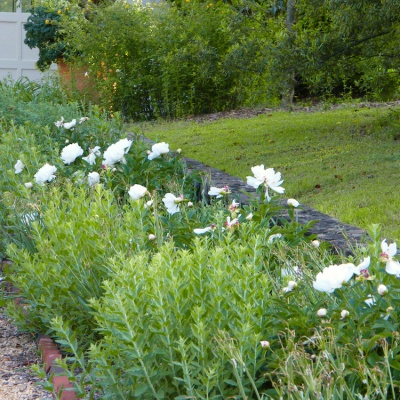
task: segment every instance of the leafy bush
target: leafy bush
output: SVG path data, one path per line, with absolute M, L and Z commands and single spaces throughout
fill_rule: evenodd
M 179 7 L 174 5 L 156 4 L 154 8 L 116 3 L 98 8 L 90 14 L 90 20 L 65 21 L 65 30 L 68 36 L 68 42 L 83 55 L 76 60 L 83 61 L 101 94 L 100 102 L 108 109 L 121 111 L 126 118 L 141 119 L 152 119 L 158 116 L 175 118 L 190 114 L 196 114 L 234 108 L 246 102 L 254 85 L 260 84 L 260 69 L 252 66 L 260 59 L 256 44 L 263 40 L 252 29 L 241 25 L 242 21 L 237 20 L 229 5 L 224 3 L 208 4 L 201 2 L 184 3 Z

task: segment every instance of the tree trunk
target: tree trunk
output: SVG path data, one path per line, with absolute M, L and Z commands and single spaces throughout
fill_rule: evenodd
M 295 79 L 295 73 L 294 69 L 290 65 L 288 72 L 288 77 L 284 88 L 282 94 L 282 106 L 285 108 L 290 108 L 293 104 L 294 92 L 296 80 Z M 295 0 L 287 0 L 286 13 L 286 27 L 288 32 L 289 40 L 291 46 L 294 38 L 293 36 L 294 34 L 292 29 L 295 19 Z

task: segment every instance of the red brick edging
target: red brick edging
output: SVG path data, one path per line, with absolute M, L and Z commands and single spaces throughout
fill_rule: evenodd
M 61 358 L 62 356 L 57 345 L 50 336 L 38 335 L 39 338 L 38 343 L 38 348 L 40 352 L 45 371 L 47 374 L 51 376 L 51 381 L 54 386 L 54 392 L 55 398 L 62 400 L 77 400 L 76 394 L 73 388 L 73 384 L 68 379 L 68 377 L 65 373 L 64 369 L 59 366 L 56 360 Z M 2 260 L 0 268 L 2 272 L 4 272 L 11 267 L 13 261 L 7 260 Z M 19 290 L 7 282 L 6 289 L 8 293 L 17 293 Z M 17 306 L 24 307 L 23 298 L 15 297 L 14 301 Z

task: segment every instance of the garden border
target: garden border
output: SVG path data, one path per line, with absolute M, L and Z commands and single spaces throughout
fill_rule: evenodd
M 52 338 L 46 335 L 38 334 L 37 341 L 37 346 L 40 353 L 44 369 L 47 375 L 51 377 L 51 381 L 54 386 L 53 398 L 61 400 L 75 400 L 77 399 L 73 384 L 68 379 L 68 377 L 65 373 L 64 369 L 59 366 L 56 360 L 62 358 L 61 353 L 57 345 Z M 2 273 L 13 264 L 11 260 L 3 259 L 0 265 L 0 269 Z M 18 293 L 18 289 L 9 282 L 6 282 L 5 290 L 9 293 L 15 294 Z M 24 312 L 24 306 L 23 299 L 15 296 L 14 301 L 17 306 L 21 307 L 22 312 Z
M 304 224 L 314 220 L 317 221 L 310 230 L 311 233 L 317 235 L 318 239 L 330 243 L 335 251 L 344 253 L 346 255 L 352 254 L 352 247 L 362 244 L 366 238 L 366 232 L 360 228 L 347 224 L 342 223 L 335 218 L 317 211 L 306 205 L 302 205 L 296 209 L 297 213 L 298 223 Z M 51 376 L 51 380 L 54 386 L 54 395 L 61 400 L 77 400 L 76 394 L 73 389 L 73 385 L 69 380 L 63 369 L 58 365 L 56 360 L 62 357 L 58 347 L 51 337 L 39 334 L 37 342 L 38 350 L 40 351 L 45 372 Z M 246 184 L 241 178 L 230 175 L 218 169 L 209 166 L 196 160 L 183 156 L 182 159 L 186 165 L 189 173 L 196 170 L 203 172 L 209 177 L 212 184 L 219 187 L 229 186 L 230 190 L 236 195 L 242 204 L 248 203 L 248 195 L 245 193 L 255 194 L 256 190 L 252 187 Z M 2 260 L 0 268 L 2 272 L 13 263 L 9 260 Z M 7 290 L 11 293 L 15 293 L 19 290 L 9 284 Z M 15 297 L 15 303 L 23 308 L 22 298 Z M 143 141 L 150 144 L 154 144 L 155 142 L 144 137 L 141 137 Z M 132 133 L 128 133 L 128 137 L 138 137 Z M 287 200 L 282 199 L 280 203 L 284 206 Z

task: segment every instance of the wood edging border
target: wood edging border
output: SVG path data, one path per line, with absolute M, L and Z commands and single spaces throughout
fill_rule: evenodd
M 62 358 L 62 355 L 55 341 L 49 335 L 38 334 L 37 344 L 44 370 L 48 376 L 49 376 L 54 387 L 53 398 L 61 400 L 77 400 L 77 398 L 73 383 L 69 381 L 64 369 L 58 365 L 57 360 Z M 4 272 L 12 266 L 12 260 L 2 259 L 0 266 L 1 271 Z M 8 293 L 16 294 L 20 291 L 9 282 L 6 282 L 5 289 Z M 24 299 L 20 297 L 15 297 L 14 300 L 15 305 L 21 307 L 22 312 L 25 313 L 24 308 Z

